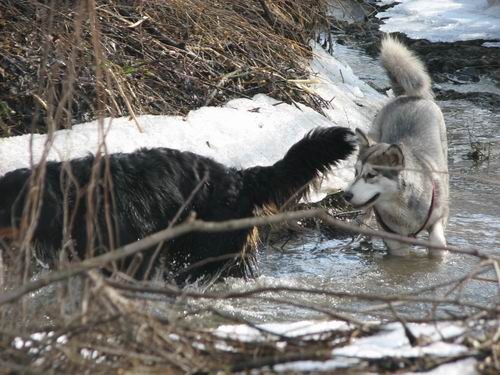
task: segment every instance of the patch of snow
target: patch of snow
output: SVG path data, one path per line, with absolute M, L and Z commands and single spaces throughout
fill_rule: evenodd
M 495 94 L 500 95 L 500 89 L 493 80 L 487 78 L 481 77 L 479 82 L 474 82 L 470 83 L 466 82 L 457 84 L 455 83 L 447 83 L 449 82 L 435 84 L 436 87 L 443 90 L 452 90 L 456 92 L 464 93 L 481 92 L 491 93 Z
M 409 323 L 408 327 L 415 336 L 425 342 L 423 345 L 412 347 L 400 323 L 392 323 L 383 326 L 381 331 L 373 335 L 353 340 L 351 344 L 331 351 L 334 356 L 364 358 L 379 358 L 387 356 L 400 357 L 416 357 L 424 355 L 449 356 L 460 354 L 468 351 L 465 346 L 441 341 L 447 339 L 452 339 L 464 334 L 464 327 L 450 323 L 428 324 Z M 249 342 L 266 340 L 266 333 L 289 337 L 306 336 L 311 339 L 315 339 L 326 333 L 334 331 L 345 331 L 350 329 L 349 323 L 339 321 L 299 321 L 290 323 L 269 323 L 257 325 L 256 328 L 244 324 L 238 325 L 221 325 L 214 332 L 219 338 L 227 338 Z
M 463 40 L 485 39 L 490 40 L 500 39 L 500 2 L 481 0 L 407 0 L 398 2 L 395 6 L 377 15 L 378 18 L 383 18 L 385 22 L 381 26 L 381 31 L 388 32 L 401 32 L 413 39 L 426 39 L 433 42 L 441 41 L 448 42 Z
M 264 341 L 267 339 L 263 336 L 266 332 L 272 334 L 294 338 L 292 337 L 306 336 L 310 339 L 317 339 L 323 334 L 335 331 L 344 331 L 349 329 L 349 325 L 341 321 L 297 321 L 299 322 L 271 323 L 261 324 L 254 328 L 244 324 L 238 325 L 220 325 L 213 333 L 222 338 L 228 338 L 247 342 Z
M 461 356 L 469 350 L 463 345 L 447 342 L 461 336 L 466 332 L 463 326 L 451 323 L 423 324 L 409 323 L 408 327 L 418 340 L 419 344 L 415 346 L 411 346 L 401 323 L 391 323 L 387 324 L 370 322 L 373 325 L 378 324 L 381 329 L 377 333 L 353 340 L 345 346 L 332 349 L 332 358 L 324 361 L 295 361 L 274 366 L 273 370 L 278 372 L 295 371 L 331 371 L 337 369 L 353 367 L 368 359 L 379 359 L 387 357 L 398 358 L 416 358 L 425 356 L 442 357 Z M 289 323 L 270 323 L 258 325 L 254 328 L 247 325 L 222 325 L 215 329 L 214 334 L 222 339 L 240 340 L 246 342 L 262 342 L 270 339 L 267 334 L 268 332 L 287 337 L 296 337 L 303 336 L 310 339 L 318 339 L 323 334 L 337 331 L 344 332 L 350 329 L 349 323 L 338 321 L 301 321 Z M 473 374 L 475 361 L 463 360 L 438 367 L 427 373 L 432 374 L 460 373 Z M 286 342 L 271 338 L 277 347 L 286 351 Z
M 441 365 L 429 371 L 423 372 L 411 372 L 406 375 L 420 375 L 424 374 L 431 375 L 447 375 L 451 374 L 470 375 L 475 375 L 479 372 L 476 370 L 477 360 L 472 358 L 465 359 Z
M 355 1 L 349 0 L 334 0 L 329 2 L 328 16 L 330 16 L 338 20 L 345 21 L 349 23 L 358 22 L 363 20 L 366 16 L 366 12 L 363 6 Z
M 441 323 L 437 325 L 425 324 L 408 324 L 409 329 L 418 338 L 423 338 L 427 345 L 411 346 L 400 322 L 386 325 L 383 330 L 377 334 L 355 340 L 350 345 L 332 350 L 333 355 L 368 359 L 372 359 L 386 357 L 419 357 L 425 355 L 444 357 L 456 355 L 467 352 L 467 348 L 462 345 L 454 344 L 440 341 L 458 336 L 464 332 L 463 328 L 456 325 L 445 323 Z
M 140 133 L 132 121 L 127 118 L 105 119 L 101 132 L 96 121 L 73 126 L 72 130 L 60 130 L 55 133 L 54 141 L 48 156 L 48 160 L 66 160 L 97 152 L 102 141 L 100 134 L 104 132 L 107 153 L 131 152 L 142 147 L 167 147 L 194 152 L 213 158 L 227 165 L 238 167 L 248 167 L 253 165 L 273 163 L 281 158 L 289 147 L 308 131 L 317 126 L 332 126 L 330 122 L 322 116 L 306 106 L 283 104 L 264 95 L 258 95 L 251 99 L 238 99 L 230 101 L 223 107 L 204 107 L 190 112 L 186 117 L 172 116 L 156 116 L 146 115 L 137 117 L 144 131 Z M 12 169 L 30 166 L 30 135 L 0 139 L 0 175 Z M 35 163 L 41 159 L 47 135 L 32 135 L 32 153 Z
M 125 118 L 106 118 L 100 124 L 96 121 L 76 125 L 70 130 L 56 131 L 46 160 L 59 161 L 82 157 L 90 153 L 103 152 L 102 145 L 104 139 L 107 153 L 132 152 L 143 147 L 165 147 L 194 152 L 214 159 L 228 166 L 243 168 L 259 165 L 270 165 L 282 158 L 290 147 L 314 127 L 338 125 L 352 128 L 359 127 L 366 130 L 384 97 L 359 79 L 349 67 L 328 54 L 319 45 L 312 43 L 314 57 L 311 63 L 311 79 L 308 83 L 298 81 L 296 85 L 307 85 L 306 89 L 316 93 L 330 103 L 324 110 L 325 116 L 302 104 L 285 104 L 262 94 L 257 95 L 251 99 L 235 99 L 220 107 L 204 107 L 191 111 L 186 117 L 140 115 L 137 119 L 144 131 L 140 133 L 132 120 Z M 41 160 L 47 140 L 47 135 L 24 135 L 0 139 L 0 176 L 14 169 L 29 167 Z M 313 196 L 311 200 L 320 200 L 327 192 L 344 188 L 353 175 L 352 160 L 344 162 L 323 182 L 319 194 Z
M 289 372 L 293 373 L 302 372 L 302 373 L 309 372 L 327 372 L 342 369 L 348 369 L 356 365 L 360 362 L 358 359 L 348 358 L 339 358 L 325 361 L 303 361 L 291 362 L 277 365 L 273 366 L 273 371 L 280 372 Z
M 482 44 L 483 47 L 494 48 L 500 48 L 500 41 L 498 42 L 486 42 Z
M 403 0 L 378 0 L 377 3 L 377 5 L 388 5 L 400 2 Z
M 367 130 L 376 113 L 387 98 L 379 93 L 373 88 L 359 78 L 347 64 L 338 60 L 330 55 L 317 44 L 313 44 L 313 51 L 315 56 L 311 63 L 311 68 L 312 74 L 320 81 L 312 86 L 312 89 L 324 99 L 329 102 L 329 106 L 323 110 L 327 117 L 333 122 L 339 125 L 353 128 L 359 127 Z

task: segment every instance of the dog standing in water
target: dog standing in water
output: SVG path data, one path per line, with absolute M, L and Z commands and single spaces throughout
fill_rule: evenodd
M 385 231 L 415 238 L 423 230 L 429 231 L 429 241 L 438 246 L 446 246 L 445 231 L 449 213 L 448 203 L 449 189 L 447 159 L 447 142 L 445 122 L 441 110 L 433 99 L 430 77 L 420 59 L 394 37 L 386 37 L 382 42 L 380 59 L 389 77 L 396 97 L 384 106 L 376 117 L 369 135 L 358 129 L 359 156 L 355 168 L 355 179 L 345 193 L 345 199 L 357 208 L 373 209 L 378 225 Z M 407 255 L 412 247 L 398 241 L 384 240 L 391 255 Z M 443 256 L 447 251 L 430 249 L 430 255 Z
M 316 128 L 291 147 L 283 158 L 270 166 L 257 166 L 241 170 L 230 168 L 200 155 L 166 148 L 142 149 L 129 154 L 116 153 L 98 158 L 90 156 L 65 162 L 47 162 L 41 185 L 32 184 L 34 172 L 29 169 L 17 169 L 0 178 L 0 237 L 14 239 L 19 236 L 22 222 L 32 210 L 28 200 L 36 192 L 42 192 L 38 201 L 41 205 L 34 227 L 33 242 L 39 259 L 49 264 L 57 259 L 61 248 L 81 258 L 131 243 L 168 227 L 174 218 L 179 222 L 185 220 L 191 212 L 204 221 L 223 221 L 254 216 L 264 209 L 281 208 L 290 198 L 300 199 L 314 180 L 351 154 L 355 148 L 354 134 L 347 127 Z M 174 278 L 180 283 L 203 276 L 251 276 L 255 267 L 256 227 L 217 233 L 192 232 L 168 241 L 155 258 L 155 249 L 144 251 L 141 263 L 131 275 L 140 278 L 147 277 L 153 263 L 166 279 Z M 120 269 L 128 270 L 132 260 L 128 258 Z

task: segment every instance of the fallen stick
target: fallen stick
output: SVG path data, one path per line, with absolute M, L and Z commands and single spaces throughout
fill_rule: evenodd
M 191 232 L 220 232 L 244 229 L 249 227 L 290 222 L 310 218 L 319 218 L 329 225 L 351 232 L 382 238 L 397 240 L 405 243 L 412 244 L 464 254 L 475 256 L 484 259 L 492 259 L 498 262 L 498 258 L 477 249 L 466 250 L 451 246 L 436 246 L 428 242 L 381 231 L 363 228 L 331 218 L 324 209 L 313 209 L 282 213 L 270 216 L 248 218 L 231 220 L 223 222 L 204 222 L 199 220 L 189 221 L 153 234 L 147 237 L 96 257 L 90 258 L 59 271 L 54 271 L 41 276 L 37 279 L 24 284 L 20 287 L 0 294 L 0 305 L 13 302 L 30 292 L 37 290 L 52 283 L 64 280 L 89 270 L 102 267 L 108 263 L 128 257 L 152 247 L 157 244 Z

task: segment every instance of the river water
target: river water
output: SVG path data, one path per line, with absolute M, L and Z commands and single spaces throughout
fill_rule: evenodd
M 466 255 L 451 254 L 444 260 L 430 259 L 421 252 L 405 258 L 388 256 L 380 241 L 362 241 L 352 237 L 333 239 L 318 232 L 312 231 L 275 242 L 258 253 L 261 276 L 251 281 L 230 279 L 209 289 L 218 291 L 245 290 L 261 287 L 280 286 L 383 295 L 410 293 L 424 295 L 423 289 L 464 276 L 478 267 L 479 259 Z M 478 248 L 486 252 L 500 252 L 500 136 L 500 106 L 496 108 L 481 107 L 466 100 L 438 101 L 444 113 L 447 125 L 449 146 L 450 200 L 450 217 L 447 233 L 448 243 L 464 249 Z M 264 295 L 270 299 L 275 298 L 280 302 L 260 299 L 245 299 L 216 302 L 213 306 L 223 313 L 257 322 L 298 320 L 325 317 L 321 312 L 296 306 L 300 304 L 346 313 L 365 319 L 378 319 L 388 316 L 387 309 L 384 313 L 377 309 L 377 302 L 317 295 L 273 292 Z M 355 47 L 337 45 L 334 49 L 335 57 L 347 62 L 359 77 L 379 88 L 389 87 L 388 81 L 378 62 Z M 498 287 L 494 282 L 473 280 L 452 294 L 470 302 L 488 304 L 498 300 Z M 430 311 L 430 304 L 414 303 L 396 306 L 397 311 L 411 317 L 423 317 Z M 471 142 L 479 142 L 488 159 L 478 162 L 470 159 Z M 439 316 L 452 316 L 465 311 L 454 306 L 444 305 L 436 309 Z M 480 83 L 466 88 L 472 91 L 483 91 L 500 90 L 489 85 L 483 89 Z M 443 296 L 450 287 L 424 293 L 427 297 Z

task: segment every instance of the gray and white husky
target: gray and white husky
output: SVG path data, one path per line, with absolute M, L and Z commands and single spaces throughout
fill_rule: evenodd
M 358 129 L 359 156 L 355 168 L 355 179 L 347 189 L 344 196 L 355 208 L 373 209 L 377 221 L 382 230 L 406 236 L 413 237 L 425 230 L 429 232 L 429 241 L 438 246 L 446 246 L 445 232 L 448 216 L 448 198 L 449 192 L 448 181 L 446 128 L 441 110 L 433 100 L 430 77 L 423 63 L 399 41 L 392 37 L 387 37 L 382 41 L 381 54 L 381 62 L 388 74 L 396 97 L 386 104 L 376 116 L 371 130 L 368 135 Z M 397 241 L 385 240 L 390 254 L 396 255 L 407 255 L 411 246 Z M 430 255 L 442 256 L 447 252 L 430 249 Z

